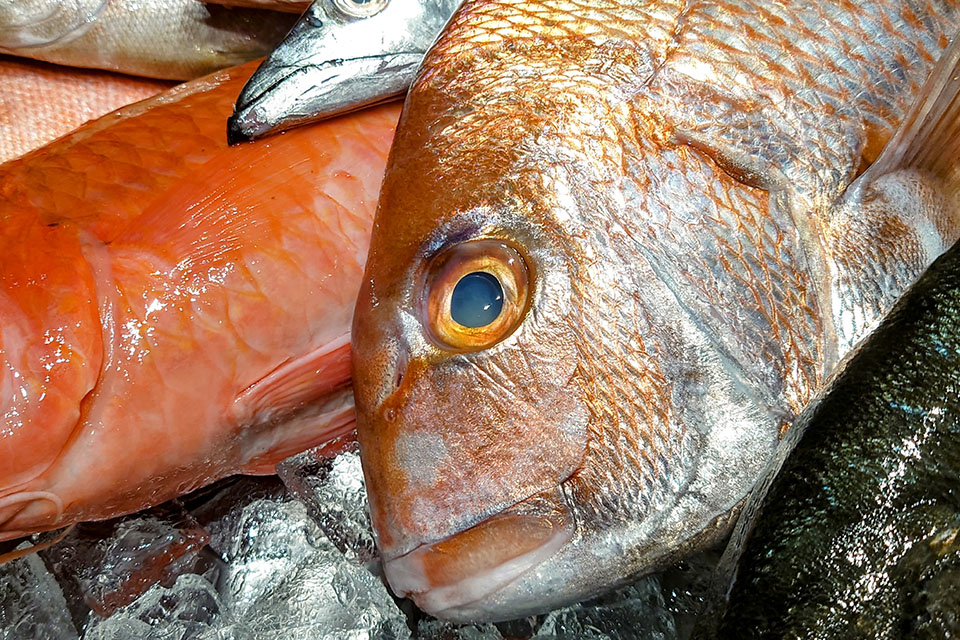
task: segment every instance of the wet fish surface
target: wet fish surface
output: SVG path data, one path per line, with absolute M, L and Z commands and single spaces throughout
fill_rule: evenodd
M 308 0 L 202 0 L 210 4 L 219 4 L 227 6 L 235 6 L 266 9 L 278 11 L 282 11 L 299 14 L 306 10 L 310 3 Z
M 173 80 L 187 80 L 261 57 L 270 52 L 294 24 L 296 17 L 288 13 L 207 5 L 195 0 L 10 0 L 0 3 L 0 52 L 64 65 L 117 71 L 134 75 Z
M 69 132 L 88 121 L 97 118 L 128 104 L 142 100 L 170 88 L 170 82 L 139 78 L 96 70 L 83 70 L 4 56 L 0 57 L 0 163 L 16 158 Z
M 766 492 L 748 504 L 729 553 L 740 560 L 719 638 L 949 638 L 960 632 L 960 337 L 960 245 L 955 245 L 900 299 L 889 315 L 842 367 L 824 398 L 809 409 L 783 443 L 790 453 Z
M 929 264 L 958 238 L 955 130 L 939 118 L 953 70 L 936 64 L 960 25 L 958 2 L 841 2 L 478 0 L 463 4 L 426 57 L 407 99 L 385 178 L 354 324 L 354 380 L 364 469 L 386 575 L 394 589 L 434 615 L 454 620 L 501 620 L 580 600 L 721 538 L 785 432 L 840 360 Z
M 97 120 L 48 146 L 0 166 L 0 452 L 0 541 L 83 520 L 107 518 L 153 505 L 233 473 L 271 473 L 279 460 L 353 429 L 353 405 L 349 366 L 349 329 L 375 205 L 398 108 L 388 105 L 295 132 L 269 143 L 227 148 L 222 127 L 240 88 L 254 68 L 248 65 L 205 77 Z
M 241 92 L 234 113 L 228 124 L 228 139 L 231 144 L 257 138 L 270 133 L 322 119 L 395 98 L 407 90 L 425 53 L 462 0 L 315 0 L 284 40 L 261 65 Z

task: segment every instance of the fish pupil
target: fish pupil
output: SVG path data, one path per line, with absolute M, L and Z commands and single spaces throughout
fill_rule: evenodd
M 473 328 L 478 328 L 486 326 L 493 322 L 501 313 L 503 305 L 503 289 L 498 279 L 492 274 L 481 271 L 476 271 L 463 276 L 457 283 L 452 294 L 450 304 L 450 314 L 453 320 L 464 327 Z

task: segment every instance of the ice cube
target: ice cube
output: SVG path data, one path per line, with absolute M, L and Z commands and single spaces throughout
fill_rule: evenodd
M 348 439 L 341 442 L 336 449 L 340 454 L 330 458 L 329 446 L 308 451 L 288 459 L 278 465 L 277 470 L 283 482 L 296 497 L 307 505 L 309 513 L 333 544 L 348 558 L 361 564 L 370 562 L 379 558 L 373 535 L 358 448 L 356 440 Z
M 32 640 L 41 638 L 45 640 L 77 640 L 78 632 L 73 623 L 63 594 L 57 582 L 36 554 L 31 554 L 0 566 L 0 640 Z M 26 543 L 17 548 L 25 548 L 31 545 Z
M 504 640 L 504 636 L 495 624 L 469 625 L 458 625 L 431 618 L 419 621 L 416 638 L 420 640 Z M 527 636 L 514 636 L 518 638 Z
M 629 586 L 596 599 L 552 612 L 546 616 L 540 628 L 534 637 L 540 640 L 672 640 L 677 637 L 673 616 L 666 608 L 658 576 L 649 576 Z
M 234 543 L 237 525 L 245 506 L 262 499 L 278 499 L 287 494 L 286 489 L 276 476 L 235 476 L 222 481 L 217 484 L 181 498 L 186 508 L 210 536 L 209 549 L 223 560 Z
M 216 638 L 217 629 L 226 626 L 221 612 L 222 606 L 219 595 L 213 585 L 202 576 L 193 574 L 182 574 L 170 588 L 155 584 L 132 603 L 118 610 L 111 617 L 104 619 L 93 618 L 84 636 L 84 640 L 127 640 L 134 638 L 141 640 L 183 640 L 204 637 Z
M 120 607 L 130 603 L 154 584 L 171 584 L 179 575 L 193 570 L 209 537 L 205 530 L 175 500 L 137 514 L 103 522 L 81 523 L 60 543 L 40 553 L 42 557 L 66 589 L 72 599 L 82 598 L 83 602 L 100 616 L 108 616 Z
M 364 567 L 348 560 L 322 533 L 299 501 L 264 499 L 246 506 L 237 526 L 234 546 L 228 553 L 226 571 L 221 589 L 224 604 L 230 607 L 235 625 L 251 637 L 273 637 L 314 639 L 359 638 L 393 638 L 399 640 L 411 637 L 405 618 L 390 596 L 384 584 Z
M 241 480 L 206 494 L 204 501 L 187 500 L 198 520 L 209 530 L 222 562 L 216 580 L 190 574 L 180 575 L 173 586 L 154 585 L 143 596 L 106 619 L 92 621 L 86 637 L 98 640 L 116 640 L 129 637 L 174 640 L 197 638 L 204 640 L 239 640 L 267 638 L 335 640 L 340 638 L 409 640 L 407 621 L 382 582 L 361 565 L 347 559 L 325 536 L 308 514 L 306 506 L 270 486 L 270 482 Z

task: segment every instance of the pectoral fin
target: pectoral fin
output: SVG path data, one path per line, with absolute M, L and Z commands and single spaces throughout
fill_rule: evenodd
M 947 47 L 920 94 L 919 98 L 878 158 L 849 188 L 831 215 L 828 235 L 834 322 L 841 356 L 867 334 L 897 298 L 935 259 L 960 238 L 960 53 L 959 36 Z
M 351 378 L 349 333 L 301 357 L 281 365 L 239 394 L 234 402 L 235 421 L 244 432 L 245 450 L 243 472 L 251 474 L 273 473 L 273 466 L 282 459 L 309 448 L 321 445 L 349 431 L 354 420 L 352 394 L 349 384 Z
M 876 161 L 861 177 L 860 182 L 862 186 L 871 184 L 882 176 L 904 170 L 914 170 L 933 177 L 942 184 L 944 194 L 952 205 L 957 205 L 960 194 L 960 35 L 958 35 L 945 50 L 921 92 L 919 99 L 911 109 L 895 134 Z

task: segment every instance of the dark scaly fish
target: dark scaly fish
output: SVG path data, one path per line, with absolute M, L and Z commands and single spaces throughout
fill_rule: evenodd
M 960 245 L 955 245 L 900 299 L 890 314 L 844 365 L 822 400 L 810 407 L 784 442 L 784 452 L 792 450 L 767 490 L 751 498 L 727 555 L 739 558 L 739 568 L 719 635 L 723 638 L 842 638 L 846 639 L 947 638 L 960 636 Z
M 904 289 L 960 235 L 956 215 L 955 132 L 924 115 L 944 84 L 921 89 L 960 23 L 957 1 L 669 1 L 475 0 L 462 6 L 426 57 L 408 98 L 389 161 L 354 323 L 354 371 L 359 433 L 372 511 L 389 582 L 432 614 L 458 620 L 514 618 L 588 596 L 725 534 L 731 514 L 767 465 L 782 434 L 842 357 Z M 901 123 L 897 141 L 878 159 Z

